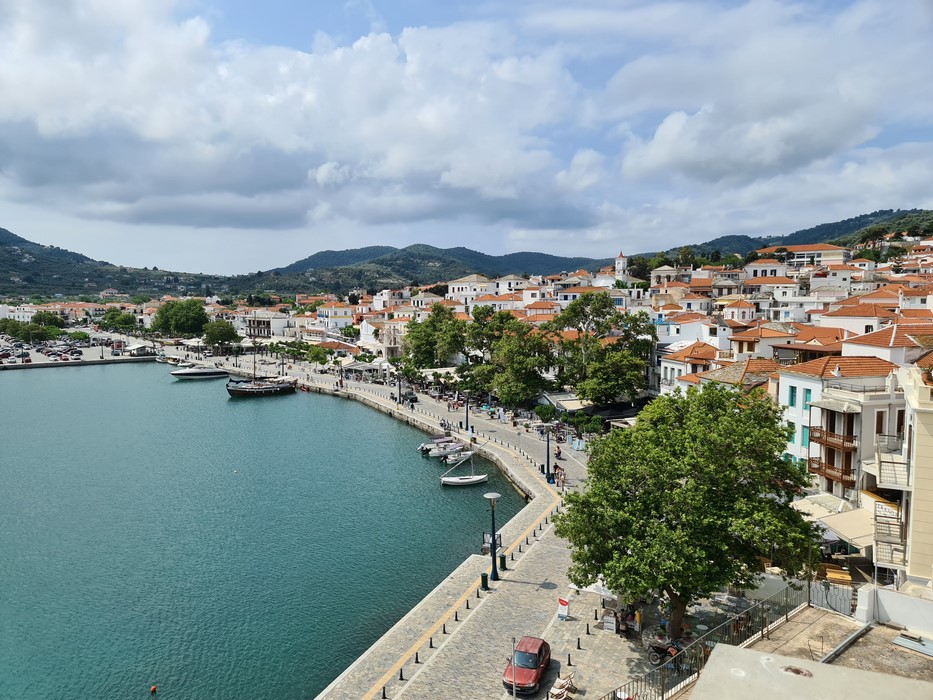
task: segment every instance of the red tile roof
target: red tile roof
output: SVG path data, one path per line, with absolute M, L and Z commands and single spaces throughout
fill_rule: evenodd
M 802 374 L 826 379 L 837 378 L 872 377 L 887 376 L 899 366 L 880 358 L 855 356 L 848 357 L 840 356 L 829 356 L 782 368 L 782 373 Z

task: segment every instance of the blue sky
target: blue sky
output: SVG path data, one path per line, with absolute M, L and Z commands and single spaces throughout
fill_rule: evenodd
M 493 2 L 230 0 L 63 0 L 35 3 L 0 1 L 0 225 L 30 240 L 66 248 L 115 263 L 196 272 L 243 273 L 285 265 L 320 250 L 419 243 L 469 247 L 497 254 L 522 250 L 601 257 L 674 247 L 729 234 L 776 235 L 882 208 L 933 207 L 933 38 L 933 5 L 925 0 L 884 1 L 528 0 Z

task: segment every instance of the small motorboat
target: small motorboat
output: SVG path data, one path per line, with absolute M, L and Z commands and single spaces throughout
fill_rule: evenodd
M 177 379 L 191 380 L 200 379 L 228 378 L 229 374 L 228 371 L 220 368 L 213 367 L 186 367 L 188 368 L 177 369 L 169 373 Z
M 441 457 L 442 461 L 449 463 L 453 463 L 461 461 L 465 458 L 476 454 L 472 451 L 460 451 Z
M 427 454 L 430 457 L 445 457 L 459 452 L 465 449 L 466 445 L 458 442 L 453 442 L 449 443 L 443 443 L 430 450 Z
M 445 435 L 438 435 L 430 438 L 429 442 L 420 444 L 418 449 L 422 452 L 428 452 L 441 444 L 454 442 L 455 438 Z
M 469 456 L 465 457 L 456 463 L 446 472 L 440 478 L 441 484 L 447 486 L 466 486 L 487 482 L 488 474 L 476 474 L 473 463 L 472 452 Z M 470 461 L 470 475 L 450 476 L 451 473 L 467 461 Z

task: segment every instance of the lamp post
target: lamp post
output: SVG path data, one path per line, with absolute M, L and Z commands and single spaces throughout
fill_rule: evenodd
M 397 371 L 396 376 L 397 382 L 397 386 L 396 403 L 400 405 L 401 399 L 401 373 Z
M 550 426 L 545 426 L 546 446 L 546 482 L 550 484 Z
M 469 415 L 469 406 L 470 394 L 469 390 L 464 391 L 465 399 L 465 429 L 468 436 L 470 432 Z
M 490 580 L 499 581 L 496 558 L 497 551 L 496 540 L 495 510 L 496 502 L 502 495 L 496 492 L 490 492 L 483 495 L 489 501 L 492 521 L 492 530 L 490 540 L 490 551 L 492 566 Z

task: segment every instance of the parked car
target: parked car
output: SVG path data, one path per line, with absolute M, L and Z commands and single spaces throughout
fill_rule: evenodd
M 549 643 L 542 639 L 528 636 L 521 638 L 515 647 L 514 655 L 508 659 L 507 665 L 502 677 L 502 683 L 508 691 L 512 692 L 514 683 L 516 693 L 524 694 L 537 692 L 545 672 L 550 665 L 551 651 Z
M 403 392 L 401 398 L 401 402 L 406 403 L 418 403 L 418 398 L 417 394 L 413 391 L 409 391 Z

